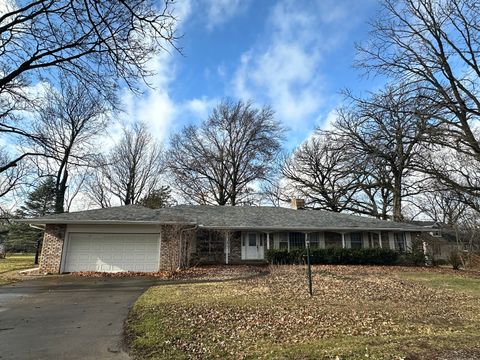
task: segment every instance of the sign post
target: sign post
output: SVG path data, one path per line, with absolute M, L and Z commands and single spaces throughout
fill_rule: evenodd
M 309 233 L 305 234 L 306 238 L 306 244 L 305 242 L 306 247 L 307 267 L 307 268 L 308 288 L 310 296 L 313 296 L 312 281 L 311 265 L 310 256 L 310 242 L 308 238 L 308 234 Z

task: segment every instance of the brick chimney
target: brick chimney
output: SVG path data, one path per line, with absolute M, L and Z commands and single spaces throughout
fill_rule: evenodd
M 294 199 L 291 199 L 291 207 L 296 210 L 306 209 L 305 208 L 305 199 L 296 198 L 292 198 Z

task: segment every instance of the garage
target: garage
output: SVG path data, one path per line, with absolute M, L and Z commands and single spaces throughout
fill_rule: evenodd
M 69 233 L 64 256 L 64 261 L 63 272 L 93 271 L 100 272 L 124 272 L 128 271 L 141 272 L 155 272 L 159 270 L 160 250 L 160 236 L 158 233 L 154 234 L 138 233 L 123 234 L 119 233 Z

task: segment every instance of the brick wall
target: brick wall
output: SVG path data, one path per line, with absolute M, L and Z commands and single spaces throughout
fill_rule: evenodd
M 191 227 L 184 227 L 173 225 L 165 225 L 161 227 L 160 265 L 160 270 L 174 271 L 180 267 L 185 267 L 189 265 L 190 259 L 192 252 L 192 244 L 196 234 L 196 230 L 192 230 Z M 184 241 L 181 243 L 181 239 Z
M 41 256 L 39 269 L 40 273 L 58 274 L 60 272 L 60 268 L 66 228 L 66 225 L 52 225 L 48 224 L 50 225 L 46 225 L 43 241 Z
M 241 255 L 241 232 L 235 232 L 230 235 L 230 246 L 229 263 L 231 264 L 240 263 L 242 262 Z

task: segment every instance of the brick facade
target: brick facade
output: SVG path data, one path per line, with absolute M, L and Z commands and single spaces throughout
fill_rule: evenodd
M 184 227 L 173 225 L 163 225 L 161 228 L 160 261 L 160 270 L 173 271 L 181 267 L 188 267 L 192 253 L 192 243 L 196 236 L 196 231 L 190 227 Z
M 229 262 L 230 264 L 234 264 L 242 262 L 241 253 L 241 232 L 233 232 L 230 237 L 230 245 Z
M 40 273 L 56 274 L 60 273 L 61 260 L 65 237 L 66 225 L 50 225 L 50 224 L 46 226 L 44 235 L 41 256 L 39 270 Z

